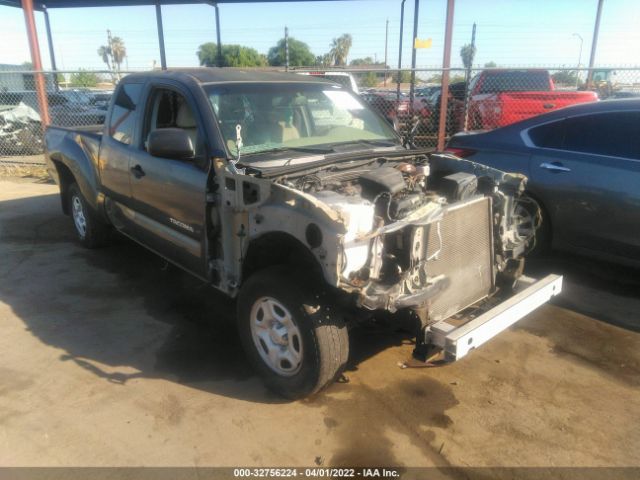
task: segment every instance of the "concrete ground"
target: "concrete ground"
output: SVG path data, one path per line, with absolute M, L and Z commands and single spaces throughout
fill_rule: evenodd
M 311 400 L 287 403 L 267 392 L 246 363 L 233 327 L 233 303 L 173 268 L 164 269 L 161 260 L 124 238 L 109 248 L 87 252 L 73 242 L 71 221 L 61 214 L 56 185 L 0 180 L 0 466 L 280 466 L 349 465 L 372 466 L 640 466 L 640 281 L 638 272 L 559 255 L 533 264 L 532 272 L 560 271 L 566 274 L 565 292 L 554 304 L 543 307 L 460 362 L 443 367 L 399 369 L 398 364 L 410 358 L 412 347 L 409 336 L 392 328 L 372 325 L 353 331 L 347 383 L 338 383 Z

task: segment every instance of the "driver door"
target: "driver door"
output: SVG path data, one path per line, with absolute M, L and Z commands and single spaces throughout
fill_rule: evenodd
M 145 110 L 140 146 L 131 156 L 129 166 L 132 197 L 132 210 L 138 240 L 167 259 L 201 277 L 206 277 L 205 252 L 205 227 L 207 168 L 203 168 L 205 156 L 204 135 L 194 102 L 176 86 L 151 85 Z M 149 154 L 146 147 L 149 132 L 165 128 L 179 128 L 185 130 L 191 137 L 195 155 L 194 159 L 184 160 L 157 157 Z

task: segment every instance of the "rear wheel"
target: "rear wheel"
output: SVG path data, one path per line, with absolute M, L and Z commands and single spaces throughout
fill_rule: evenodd
M 97 248 L 106 245 L 108 241 L 110 230 L 108 226 L 89 205 L 80 190 L 77 184 L 73 182 L 68 189 L 69 209 L 74 225 L 77 238 L 82 245 L 87 248 Z
M 238 329 L 243 346 L 250 360 L 263 379 L 268 388 L 282 396 L 292 399 L 302 398 L 314 394 L 333 381 L 340 375 L 348 359 L 348 335 L 346 326 L 341 318 L 332 311 L 328 305 L 323 305 L 320 296 L 309 286 L 309 282 L 299 274 L 285 267 L 271 267 L 251 276 L 242 288 L 238 300 Z

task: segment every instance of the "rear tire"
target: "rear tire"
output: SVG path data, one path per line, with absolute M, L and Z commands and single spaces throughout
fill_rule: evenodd
M 77 239 L 81 245 L 87 248 L 98 248 L 107 245 L 109 240 L 110 230 L 109 225 L 102 220 L 97 213 L 89 205 L 76 183 L 72 183 L 68 189 L 69 211 L 73 221 Z
M 347 327 L 344 322 L 328 305 L 324 305 L 319 290 L 310 288 L 308 279 L 289 268 L 279 266 L 268 268 L 251 276 L 242 287 L 238 300 L 238 328 L 241 341 L 249 359 L 269 389 L 282 396 L 291 399 L 303 398 L 316 393 L 339 377 L 347 363 L 349 348 Z

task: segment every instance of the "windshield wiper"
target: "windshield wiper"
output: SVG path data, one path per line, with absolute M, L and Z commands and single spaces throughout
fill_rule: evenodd
M 278 152 L 282 152 L 291 151 L 307 153 L 325 154 L 334 152 L 333 148 L 313 147 L 283 146 L 249 153 L 245 153 L 244 156 L 263 154 Z
M 386 140 L 364 139 L 358 139 L 358 140 L 339 142 L 331 144 L 330 143 L 331 147 L 335 147 L 353 145 L 363 145 L 379 147 L 386 147 L 401 146 L 391 140 Z

